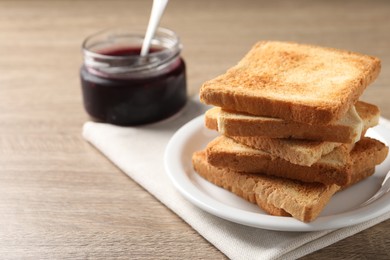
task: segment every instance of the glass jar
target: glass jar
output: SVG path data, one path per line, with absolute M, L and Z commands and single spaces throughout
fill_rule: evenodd
M 173 31 L 159 27 L 154 36 L 149 54 L 144 57 L 139 56 L 145 32 L 130 31 L 123 29 L 112 29 L 95 34 L 89 37 L 84 41 L 82 46 L 84 58 L 84 63 L 80 71 L 83 99 L 85 109 L 90 116 L 96 120 L 123 126 L 139 125 L 158 121 L 171 116 L 178 112 L 185 105 L 187 97 L 186 76 L 186 69 L 184 60 L 180 57 L 181 45 L 179 38 Z

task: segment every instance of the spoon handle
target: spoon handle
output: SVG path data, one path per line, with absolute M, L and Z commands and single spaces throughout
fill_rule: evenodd
M 151 13 L 146 33 L 143 43 L 140 55 L 145 57 L 148 53 L 150 49 L 151 42 L 154 35 L 159 24 L 162 14 L 163 14 L 168 2 L 168 0 L 153 0 L 153 4 Z
M 390 191 L 390 170 L 385 177 L 381 187 L 376 194 L 375 194 L 369 199 L 360 205 L 359 206 L 359 207 L 363 207 L 369 204 L 378 199 L 388 192 Z

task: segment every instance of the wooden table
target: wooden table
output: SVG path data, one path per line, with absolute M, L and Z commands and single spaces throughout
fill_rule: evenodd
M 88 118 L 83 109 L 78 73 L 82 60 L 80 45 L 86 36 L 104 28 L 125 25 L 146 25 L 152 1 L 47 1 L 0 1 L 0 254 L 1 258 L 57 259 L 62 258 L 135 258 L 224 259 L 223 255 L 183 221 L 115 167 L 81 137 L 81 126 Z M 383 116 L 390 118 L 390 2 L 382 1 L 218 1 L 189 1 L 171 0 L 161 24 L 176 31 L 181 37 L 184 47 L 183 55 L 188 65 L 188 79 L 190 94 L 196 94 L 202 82 L 217 75 L 236 63 L 256 41 L 264 39 L 289 40 L 348 49 L 381 57 L 383 66 L 381 76 L 364 94 L 364 99 L 380 106 Z M 390 258 L 390 220 L 378 225 L 305 257 L 307 259 L 340 259 L 350 257 L 376 259 Z

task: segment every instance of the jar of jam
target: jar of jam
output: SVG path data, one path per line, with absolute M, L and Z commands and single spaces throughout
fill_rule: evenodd
M 96 120 L 118 125 L 127 126 L 145 124 L 158 121 L 171 116 L 178 112 L 185 105 L 187 97 L 186 89 L 186 69 L 184 60 L 180 57 L 181 45 L 179 38 L 173 31 L 160 27 L 156 32 L 148 55 L 141 57 L 140 52 L 144 36 L 142 31 L 129 31 L 122 29 L 112 29 L 95 34 L 87 38 L 82 44 L 84 59 L 84 63 L 80 71 L 83 99 L 85 109 L 90 116 Z

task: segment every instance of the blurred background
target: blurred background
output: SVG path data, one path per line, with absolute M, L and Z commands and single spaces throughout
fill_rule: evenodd
M 386 101 L 386 97 L 378 97 L 382 89 L 390 85 L 390 53 L 389 49 L 390 15 L 390 1 L 339 1 L 335 0 L 325 1 L 265 1 L 247 0 L 233 1 L 219 0 L 209 1 L 205 0 L 195 1 L 171 0 L 162 19 L 161 26 L 169 28 L 177 32 L 181 38 L 184 48 L 183 54 L 188 66 L 188 79 L 190 94 L 195 94 L 202 82 L 224 72 L 228 66 L 234 65 L 250 48 L 258 40 L 283 40 L 314 44 L 360 52 L 380 57 L 383 63 L 382 73 L 374 85 L 364 95 L 369 101 L 374 95 L 379 106 Z M 25 86 L 27 82 L 34 81 L 38 83 L 31 91 L 42 91 L 43 96 L 49 82 L 50 87 L 57 90 L 55 94 L 67 95 L 75 107 L 81 107 L 81 99 L 79 92 L 78 70 L 82 60 L 80 46 L 85 37 L 102 29 L 119 26 L 147 26 L 152 0 L 142 0 L 122 1 L 0 1 L 0 70 L 9 73 L 19 73 L 21 69 L 13 70 L 21 65 L 35 69 L 29 71 L 30 75 L 23 72 L 19 79 L 6 83 L 7 77 L 2 77 L 1 85 L 14 88 L 5 96 L 0 94 L 0 100 L 6 98 L 17 100 L 17 88 Z M 38 109 L 62 105 L 57 103 L 50 104 L 51 97 L 47 96 L 43 105 L 42 100 L 37 104 L 31 99 L 28 104 Z M 52 73 L 59 74 L 55 84 L 47 81 Z M 384 111 L 385 116 L 390 117 L 390 112 Z M 50 57 L 50 60 L 42 59 L 43 56 Z

